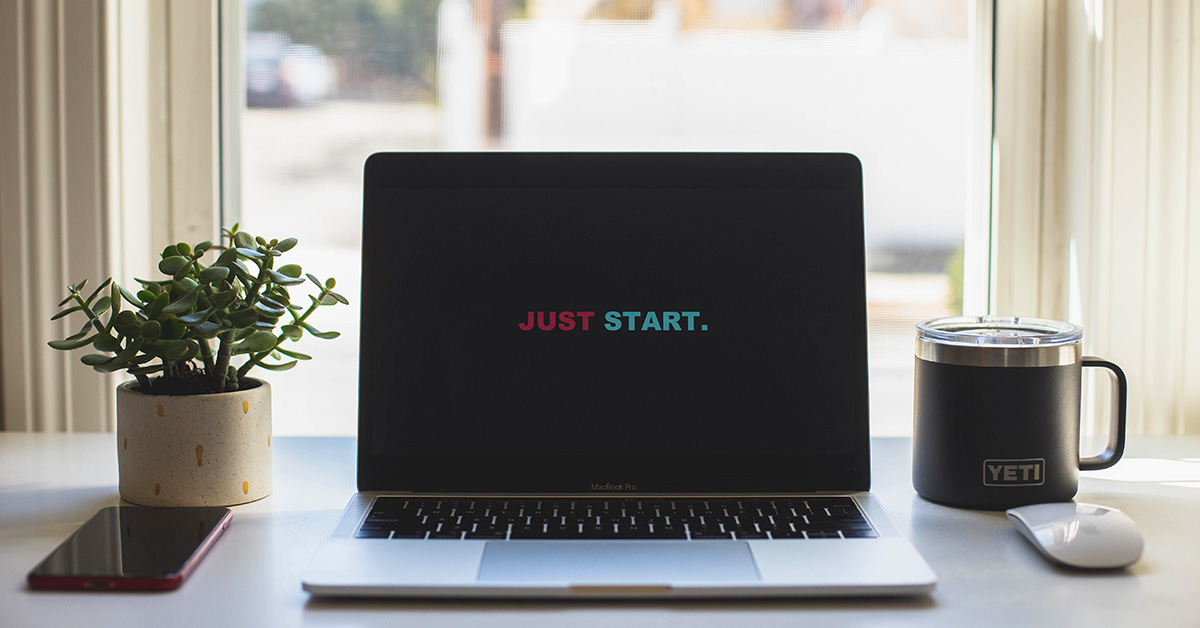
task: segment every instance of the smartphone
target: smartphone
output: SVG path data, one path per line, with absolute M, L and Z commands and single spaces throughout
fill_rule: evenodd
M 117 506 L 102 509 L 40 563 L 28 576 L 29 586 L 40 589 L 127 590 L 165 590 L 178 588 L 228 525 L 232 514 L 227 507 L 153 507 Z

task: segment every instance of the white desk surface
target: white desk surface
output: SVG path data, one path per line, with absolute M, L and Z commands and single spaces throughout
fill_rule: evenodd
M 4 434 L 0 434 L 0 626 L 203 626 L 207 628 L 230 626 L 454 626 L 477 624 L 492 626 L 896 626 L 1200 626 L 1200 437 L 1132 437 L 1124 460 L 1111 470 L 1083 474 L 1078 500 L 1121 508 L 1138 523 L 1147 541 L 1142 561 L 1130 569 L 1115 573 L 1070 572 L 1050 565 L 1012 528 L 1003 513 L 957 510 L 928 503 L 915 495 L 910 482 L 910 439 L 873 439 L 873 489 L 900 530 L 912 540 L 941 579 L 933 594 L 916 598 L 668 603 L 654 602 L 581 602 L 331 601 L 312 599 L 299 588 L 300 572 L 316 547 L 331 531 L 354 488 L 355 441 L 351 438 L 276 438 L 274 495 L 255 503 L 234 508 L 232 525 L 180 590 L 163 593 L 105 592 L 34 592 L 25 587 L 26 572 L 100 508 L 118 503 L 115 435 L 106 434 Z

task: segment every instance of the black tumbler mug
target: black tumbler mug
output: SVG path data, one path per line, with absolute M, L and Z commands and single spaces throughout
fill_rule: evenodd
M 1107 360 L 1081 356 L 1082 327 L 1068 323 L 1037 318 L 988 316 L 984 317 L 951 317 L 927 321 L 917 326 L 914 403 L 913 484 L 919 495 L 932 501 L 958 507 L 998 510 L 1034 503 L 1070 501 L 1078 490 L 1078 471 L 1104 469 L 1117 463 L 1124 450 L 1127 381 L 1121 369 Z M 1101 367 L 1111 374 L 1116 395 L 1106 451 L 1096 457 L 1079 459 L 1079 443 L 1082 367 Z

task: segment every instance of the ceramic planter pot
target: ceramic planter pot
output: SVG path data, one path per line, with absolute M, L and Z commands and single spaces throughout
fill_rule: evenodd
M 258 381 L 259 386 L 231 392 L 197 395 L 149 395 L 137 391 L 137 382 L 127 382 L 117 387 L 117 436 L 120 496 L 127 501 L 144 506 L 229 506 L 258 500 L 270 494 L 272 488 L 270 387 L 266 382 Z

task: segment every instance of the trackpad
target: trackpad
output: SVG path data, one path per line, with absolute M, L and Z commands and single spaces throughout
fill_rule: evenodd
M 742 542 L 702 541 L 697 542 L 611 541 L 503 541 L 487 543 L 478 577 L 479 581 L 531 582 L 650 584 L 677 582 L 752 582 L 760 579 L 748 545 Z

